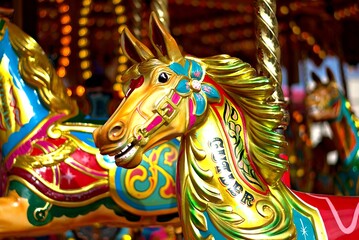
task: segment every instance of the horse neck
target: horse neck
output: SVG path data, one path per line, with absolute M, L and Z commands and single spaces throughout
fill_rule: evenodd
M 244 185 L 248 186 L 250 190 L 262 194 L 266 194 L 268 190 L 267 186 L 256 170 L 254 164 L 250 158 L 248 151 L 248 143 L 245 123 L 243 115 L 230 100 L 225 100 L 224 103 L 210 105 L 206 115 L 202 123 L 184 136 L 184 149 L 190 149 L 193 153 L 194 148 L 199 149 L 205 153 L 205 160 L 201 161 L 204 169 L 211 165 L 213 171 L 217 171 L 219 179 L 224 179 L 229 176 L 234 179 L 237 177 L 237 182 L 231 183 L 237 185 Z M 196 152 L 193 156 L 186 156 L 190 161 L 195 160 L 199 160 Z M 228 186 L 227 192 L 232 192 L 229 188 L 235 186 Z M 232 113 L 237 110 L 236 114 Z
M 285 239 L 294 234 L 293 222 L 285 221 L 287 217 L 285 212 L 290 212 L 289 203 L 280 201 L 280 196 L 274 196 L 267 184 L 263 181 L 254 167 L 248 154 L 245 125 L 241 118 L 236 119 L 235 114 L 226 114 L 225 107 L 230 101 L 223 104 L 213 105 L 209 107 L 207 114 L 200 126 L 194 128 L 181 138 L 181 153 L 177 168 L 177 185 L 179 209 L 184 226 L 183 230 L 186 236 L 192 236 L 191 231 L 198 226 L 187 224 L 192 221 L 193 212 L 199 215 L 198 219 L 207 218 L 205 214 L 209 215 L 207 222 L 203 222 L 208 228 L 212 229 L 210 221 L 216 219 L 221 223 L 218 227 L 220 232 L 224 232 L 228 226 L 236 228 L 238 232 L 228 233 L 227 239 L 253 239 L 253 228 L 257 234 L 273 230 L 276 239 Z M 268 217 L 262 214 L 262 205 L 257 203 L 265 203 L 265 207 L 276 218 Z M 276 220 L 286 222 L 277 229 Z M 238 219 L 244 220 L 242 224 L 238 224 Z M 211 202 L 205 207 L 202 203 Z M 226 213 L 217 214 L 227 209 Z M 224 236 L 214 236 L 220 239 Z M 239 111 L 237 116 L 241 115 Z
M 6 30 L 0 43 L 0 52 L 1 64 L 0 73 L 2 77 L 0 84 L 1 92 L 2 90 L 1 96 L 9 96 L 2 99 L 2 110 L 1 115 L 5 116 L 0 133 L 0 147 L 2 156 L 4 157 L 8 155 L 10 151 L 32 132 L 44 119 L 48 117 L 50 113 L 48 109 L 44 107 L 42 102 L 39 98 L 39 93 L 29 86 L 25 80 L 23 79 L 19 69 L 19 57 L 10 43 L 9 31 Z
M 349 107 L 349 103 L 343 95 L 341 95 L 338 104 L 338 115 L 334 120 L 328 121 L 334 137 L 336 146 L 339 152 L 340 160 L 347 164 L 351 164 L 355 158 L 358 158 L 357 154 L 359 149 L 359 130 L 358 128 L 359 124 L 358 120 Z

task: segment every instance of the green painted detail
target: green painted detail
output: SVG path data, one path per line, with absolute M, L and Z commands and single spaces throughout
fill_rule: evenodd
M 9 187 L 9 191 L 14 190 L 20 195 L 18 196 L 28 199 L 29 205 L 28 212 L 27 210 L 28 221 L 32 224 L 36 226 L 42 226 L 51 222 L 54 218 L 58 218 L 64 216 L 71 218 L 75 218 L 81 215 L 85 215 L 97 209 L 102 205 L 109 209 L 112 209 L 116 215 L 124 217 L 129 221 L 136 222 L 140 220 L 140 216 L 135 215 L 121 208 L 109 197 L 101 199 L 95 202 L 85 206 L 77 207 L 65 207 L 54 205 L 53 203 L 47 202 L 28 188 L 23 184 L 17 181 L 11 181 Z

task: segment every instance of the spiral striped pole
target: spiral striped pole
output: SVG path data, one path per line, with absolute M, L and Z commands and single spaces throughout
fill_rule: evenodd
M 161 22 L 163 23 L 167 30 L 169 30 L 170 20 L 168 10 L 168 1 L 166 0 L 152 0 L 150 5 L 151 11 L 154 11 L 158 17 Z
M 278 24 L 276 16 L 276 0 L 256 0 L 256 19 L 257 23 L 256 28 L 257 61 L 257 69 L 259 74 L 268 77 L 272 82 L 275 87 L 275 90 L 270 101 L 278 103 L 282 106 L 283 115 L 281 123 L 279 127 L 285 129 L 288 124 L 289 116 L 285 108 L 287 104 L 286 103 L 283 92 L 281 87 L 282 83 L 282 74 L 280 62 L 280 54 L 281 54 L 278 37 Z

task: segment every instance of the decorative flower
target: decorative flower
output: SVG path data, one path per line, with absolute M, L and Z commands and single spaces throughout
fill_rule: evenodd
M 195 104 L 196 109 L 195 110 L 195 115 L 198 116 L 202 115 L 207 107 L 207 98 L 211 102 L 219 101 L 220 97 L 218 90 L 210 84 L 203 82 L 204 74 L 204 70 L 200 64 L 192 60 L 186 60 L 185 65 L 181 66 L 180 64 L 176 63 L 171 64 L 170 67 L 176 74 L 180 74 L 186 76 L 186 78 L 181 79 L 177 85 L 176 90 L 180 95 L 184 96 L 188 96 L 192 93 L 193 100 Z

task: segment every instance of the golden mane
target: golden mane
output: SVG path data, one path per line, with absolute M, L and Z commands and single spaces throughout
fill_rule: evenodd
M 231 57 L 225 54 L 201 59 L 199 60 L 206 65 L 206 73 L 215 81 L 234 99 L 244 112 L 250 145 L 249 149 L 251 157 L 264 179 L 271 185 L 277 182 L 282 177 L 283 173 L 287 170 L 288 162 L 280 157 L 280 154 L 285 153 L 287 144 L 283 135 L 274 130 L 280 125 L 283 113 L 279 104 L 268 102 L 275 89 L 274 86 L 268 78 L 261 76 L 257 76 L 256 70 L 248 64 L 237 58 Z
M 67 95 L 66 90 L 61 80 L 56 73 L 55 69 L 42 49 L 36 41 L 25 33 L 15 25 L 9 22 L 6 23 L 9 33 L 10 43 L 19 57 L 19 71 L 24 81 L 25 81 L 37 89 L 43 103 L 53 112 L 65 113 L 70 116 L 75 116 L 78 112 L 78 108 L 76 102 Z

